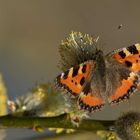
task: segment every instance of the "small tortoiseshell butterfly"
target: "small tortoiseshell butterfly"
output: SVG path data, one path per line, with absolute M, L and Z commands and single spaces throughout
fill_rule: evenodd
M 89 58 L 90 59 L 78 65 L 74 66 L 68 70 L 60 74 L 56 79 L 56 85 L 57 87 L 65 89 L 64 95 L 65 94 L 70 94 L 77 98 L 79 108 L 86 111 L 91 112 L 98 110 L 107 102 L 110 104 L 117 103 L 124 100 L 129 98 L 138 88 L 140 84 L 140 44 L 136 44 L 125 48 L 119 49 L 112 52 L 106 55 L 104 55 L 102 51 L 98 49 L 96 49 L 94 60 Z

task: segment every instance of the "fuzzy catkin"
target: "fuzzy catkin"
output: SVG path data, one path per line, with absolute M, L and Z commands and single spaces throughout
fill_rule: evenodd
M 76 65 L 78 65 L 88 60 L 95 60 L 96 56 L 97 48 L 97 40 L 95 41 L 91 36 L 87 34 L 83 34 L 79 32 L 71 32 L 68 38 L 67 37 L 65 41 L 62 41 L 59 47 L 59 52 L 60 56 L 59 67 L 62 71 L 64 71 Z
M 125 114 L 118 119 L 115 124 L 115 129 L 118 136 L 123 140 L 140 140 L 140 113 L 136 112 L 129 112 Z

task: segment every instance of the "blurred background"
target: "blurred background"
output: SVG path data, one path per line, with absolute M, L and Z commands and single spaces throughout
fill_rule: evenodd
M 36 83 L 52 81 L 60 71 L 57 67 L 59 58 L 58 47 L 62 39 L 65 39 L 71 31 L 79 31 L 83 33 L 87 33 L 96 37 L 99 36 L 100 47 L 106 53 L 118 48 L 126 47 L 135 43 L 140 42 L 140 16 L 139 12 L 140 2 L 139 0 L 90 0 L 36 0 L 24 1 L 12 0 L 14 1 L 6 0 L 0 0 L 0 72 L 2 73 L 9 97 L 11 99 L 24 94 L 32 88 Z M 103 111 L 95 113 L 94 117 L 97 119 L 114 119 L 124 112 L 131 110 L 139 110 L 139 105 L 140 94 L 136 94 L 129 102 L 122 103 L 121 105 L 112 107 L 106 107 Z M 39 134 L 31 130 L 21 129 L 8 129 L 6 135 L 6 140 L 31 140 L 44 139 L 44 136 L 48 133 Z M 93 139 L 93 134 L 88 132 L 82 135 L 82 139 Z M 80 137 L 79 135 L 66 137 L 68 139 L 76 139 Z M 123 26 L 118 30 L 119 25 Z M 56 140 L 60 138 L 52 138 Z

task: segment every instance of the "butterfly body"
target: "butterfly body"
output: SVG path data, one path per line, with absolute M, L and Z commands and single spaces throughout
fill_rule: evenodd
M 138 89 L 140 81 L 140 46 L 139 44 L 135 44 L 126 48 L 116 50 L 104 56 L 103 51 L 102 51 L 96 48 L 94 53 L 92 51 L 93 56 L 92 57 L 89 55 L 89 59 L 87 55 L 88 54 L 91 54 L 90 49 L 89 49 L 88 53 L 84 53 L 81 55 L 86 55 L 85 58 L 88 58 L 84 63 L 84 61 L 80 64 L 72 67 L 68 70 L 59 75 L 56 79 L 56 85 L 61 89 L 65 89 L 64 95 L 69 95 L 66 93 L 72 94 L 76 99 L 77 97 L 77 103 L 80 109 L 90 112 L 92 112 L 100 109 L 106 103 L 112 104 L 114 103 L 118 103 L 127 99 Z

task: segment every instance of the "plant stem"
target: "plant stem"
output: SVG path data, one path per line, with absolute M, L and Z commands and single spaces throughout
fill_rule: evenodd
M 32 117 L 18 116 L 20 117 L 10 114 L 3 116 L 0 117 L 0 128 L 11 128 L 9 127 L 16 128 L 33 128 L 35 126 L 40 126 L 46 128 L 70 128 L 80 130 L 88 130 L 92 131 L 103 130 L 109 130 L 109 127 L 114 125 L 114 121 L 112 120 L 104 121 L 106 120 L 84 120 L 80 123 L 79 127 L 78 127 L 72 123 L 71 122 L 70 117 L 69 119 L 68 114 L 64 114 L 56 117 Z

